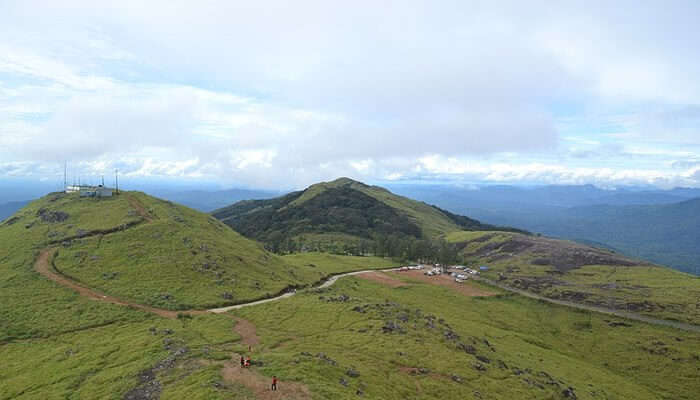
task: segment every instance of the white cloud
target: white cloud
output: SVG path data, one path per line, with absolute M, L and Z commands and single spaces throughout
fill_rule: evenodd
M 648 5 L 609 3 L 593 5 L 460 2 L 356 2 L 344 5 L 319 1 L 248 3 L 205 1 L 196 3 L 123 1 L 118 3 L 70 2 L 20 2 L 3 6 L 0 25 L 0 158 L 15 165 L 54 163 L 67 159 L 92 170 L 119 168 L 134 176 L 203 176 L 258 186 L 299 186 L 341 175 L 352 175 L 364 179 L 398 179 L 424 174 L 464 175 L 499 181 L 538 180 L 545 182 L 696 182 L 687 168 L 670 168 L 670 164 L 694 159 L 698 146 L 699 62 L 694 50 L 700 36 L 693 20 L 697 4 Z

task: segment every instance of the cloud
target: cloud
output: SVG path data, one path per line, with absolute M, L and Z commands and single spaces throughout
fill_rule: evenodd
M 691 182 L 686 168 L 671 168 L 671 163 L 691 159 L 698 143 L 699 61 L 694 51 L 700 31 L 692 19 L 696 4 L 644 5 L 620 2 L 589 5 L 507 2 L 493 5 L 481 2 L 359 2 L 343 5 L 317 1 L 267 2 L 263 5 L 210 1 L 194 3 L 161 1 L 109 3 L 70 1 L 66 2 L 19 2 L 5 6 L 0 21 L 0 158 L 11 163 L 58 163 L 64 159 L 91 171 L 117 168 L 132 176 L 180 176 L 203 177 L 258 186 L 300 186 L 343 174 L 369 180 L 440 174 L 474 176 L 479 179 L 596 182 Z M 601 138 L 602 126 L 619 127 L 614 137 Z M 580 139 L 578 143 L 560 140 L 561 130 Z M 680 144 L 691 144 L 684 155 L 677 151 Z M 653 147 L 655 155 L 638 151 Z M 478 171 L 462 166 L 480 164 Z

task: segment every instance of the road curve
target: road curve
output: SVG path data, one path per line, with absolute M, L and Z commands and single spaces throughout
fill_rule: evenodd
M 296 291 L 291 291 L 275 297 L 229 306 L 207 310 L 208 312 L 215 313 L 224 313 L 233 310 L 256 305 L 262 304 L 279 300 L 290 297 L 296 294 Z M 388 271 L 394 271 L 400 268 L 391 268 L 389 269 L 372 269 L 349 272 L 331 276 L 319 285 L 315 286 L 317 288 L 325 288 L 331 286 L 339 279 L 343 277 L 362 274 L 367 272 Z

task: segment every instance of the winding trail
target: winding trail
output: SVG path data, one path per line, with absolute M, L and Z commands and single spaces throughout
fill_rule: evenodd
M 34 265 L 36 271 L 45 277 L 63 286 L 71 289 L 75 291 L 80 295 L 90 299 L 118 305 L 131 307 L 158 315 L 162 317 L 175 319 L 179 312 L 156 308 L 123 300 L 113 296 L 107 295 L 95 290 L 82 285 L 76 282 L 57 271 L 52 266 L 50 261 L 56 251 L 56 248 L 49 248 L 41 251 Z M 200 314 L 205 311 L 194 311 L 187 311 L 191 314 Z

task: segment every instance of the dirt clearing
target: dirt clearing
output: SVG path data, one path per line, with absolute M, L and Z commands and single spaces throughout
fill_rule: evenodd
M 382 272 L 368 272 L 361 274 L 355 275 L 360 278 L 369 280 L 383 284 L 387 286 L 393 287 L 397 287 L 406 286 L 407 284 L 400 280 L 395 277 L 388 275 Z
M 391 272 L 391 274 L 396 274 L 423 282 L 450 288 L 457 291 L 466 296 L 472 297 L 483 296 L 492 296 L 498 294 L 478 287 L 469 282 L 469 281 L 462 283 L 455 282 L 454 278 L 448 275 L 444 274 L 436 276 L 426 276 L 422 270 L 412 270 L 408 271 L 403 271 Z
M 241 343 L 251 346 L 259 344 L 260 340 L 256 333 L 255 325 L 250 322 L 242 318 L 234 317 L 236 322 L 233 329 L 237 334 L 241 336 Z
M 242 368 L 238 361 L 240 355 L 234 354 L 233 361 L 229 361 L 225 363 L 221 373 L 225 381 L 239 383 L 252 391 L 256 399 L 265 400 L 287 399 L 292 400 L 306 400 L 311 399 L 311 394 L 308 388 L 303 384 L 278 380 L 277 387 L 277 391 L 271 391 L 272 378 L 263 376 L 258 374 L 255 367 Z

